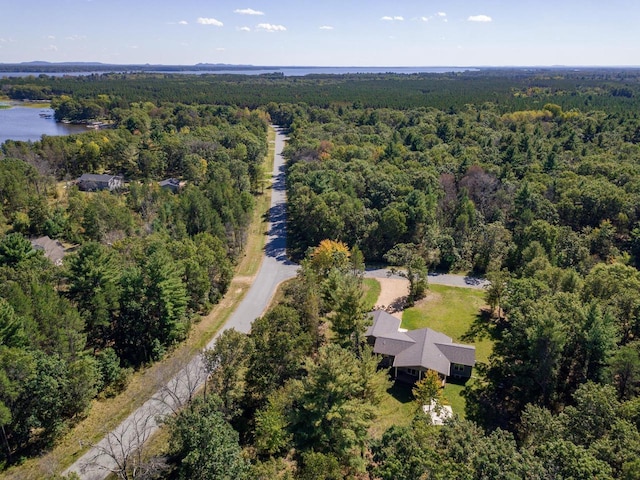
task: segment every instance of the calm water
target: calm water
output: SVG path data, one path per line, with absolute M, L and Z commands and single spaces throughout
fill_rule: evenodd
M 18 106 L 14 106 L 10 108 L 0 108 L 0 145 L 9 139 L 19 141 L 35 141 L 40 140 L 42 135 L 56 136 L 74 133 L 79 133 L 87 131 L 86 127 L 82 126 L 57 123 L 53 118 L 42 118 L 39 113 L 45 113 L 53 115 L 53 110 Z
M 196 75 L 211 74 L 263 75 L 276 72 L 281 73 L 285 76 L 303 76 L 311 74 L 347 74 L 370 73 L 393 73 L 404 74 L 427 73 L 442 73 L 472 71 L 477 71 L 477 68 L 459 67 L 337 67 L 316 67 L 312 66 L 290 67 L 270 66 L 249 68 L 198 70 L 200 69 L 170 70 L 164 70 L 160 67 L 156 70 L 148 70 L 147 73 L 186 74 Z M 109 73 L 109 71 L 81 72 L 0 72 L 0 77 L 20 77 L 45 75 L 50 76 L 84 76 L 95 74 Z M 132 72 L 137 71 L 133 67 L 128 70 L 114 70 L 115 73 Z

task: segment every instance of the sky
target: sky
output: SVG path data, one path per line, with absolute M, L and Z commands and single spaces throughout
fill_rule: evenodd
M 0 0 L 0 64 L 34 61 L 185 65 L 216 63 L 280 66 L 627 66 L 640 66 L 640 0 L 421 0 L 132 0 Z

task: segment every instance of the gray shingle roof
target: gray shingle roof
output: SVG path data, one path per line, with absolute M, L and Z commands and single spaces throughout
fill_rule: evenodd
M 78 179 L 78 181 L 83 182 L 105 182 L 107 183 L 116 176 L 112 175 L 104 174 L 94 174 L 86 173 L 81 175 Z
M 159 186 L 162 187 L 168 186 L 171 187 L 179 187 L 181 182 L 177 179 L 173 178 L 169 178 L 159 182 Z
M 405 332 L 398 330 L 402 321 L 383 311 L 379 310 L 372 313 L 373 323 L 367 330 L 366 335 L 375 338 L 374 347 L 374 352 L 380 354 L 394 356 L 393 367 L 418 367 L 434 370 L 444 375 L 450 375 L 451 363 L 471 366 L 475 365 L 475 346 L 454 343 L 452 338 L 440 332 L 427 328 L 419 329 Z
M 57 265 L 62 265 L 62 260 L 65 254 L 65 250 L 60 241 L 54 240 L 47 236 L 31 239 L 31 243 L 34 249 L 43 251 L 46 258 L 47 258 Z
M 460 365 L 475 366 L 475 347 L 473 346 L 455 343 L 443 344 L 435 343 L 436 347 L 443 352 L 443 353 L 451 363 L 462 364 Z

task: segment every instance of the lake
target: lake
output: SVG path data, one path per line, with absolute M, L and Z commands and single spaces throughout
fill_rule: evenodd
M 312 66 L 253 66 L 246 68 L 235 66 L 231 68 L 220 67 L 211 69 L 201 66 L 194 66 L 176 67 L 164 69 L 160 66 L 137 69 L 134 65 L 129 68 L 115 68 L 111 70 L 81 71 L 54 71 L 38 72 L 34 71 L 12 72 L 0 72 L 0 77 L 21 77 L 45 75 L 50 76 L 78 76 L 99 75 L 109 73 L 127 73 L 125 72 L 197 75 L 212 74 L 259 75 L 277 73 L 287 76 L 325 75 L 358 74 L 382 74 L 386 73 L 407 74 L 432 73 L 458 73 L 468 71 L 479 71 L 473 67 L 360 67 L 354 66 L 350 67 Z
M 17 106 L 11 106 L 11 108 L 0 108 L 0 145 L 9 139 L 19 141 L 35 141 L 40 140 L 42 135 L 57 136 L 86 132 L 87 128 L 83 126 L 58 123 L 53 119 L 53 110 L 49 108 L 40 108 Z M 51 118 L 40 117 L 41 113 L 45 114 Z

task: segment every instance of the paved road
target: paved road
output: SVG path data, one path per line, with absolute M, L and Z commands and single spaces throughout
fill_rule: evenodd
M 159 421 L 164 416 L 173 414 L 186 404 L 195 391 L 203 385 L 205 377 L 200 355 L 185 363 L 184 368 L 152 397 L 74 463 L 64 474 L 75 472 L 84 480 L 104 480 L 110 473 L 123 468 L 125 461 L 128 465 L 135 457 L 134 453 L 159 427 Z M 227 329 L 232 328 L 245 333 L 249 332 L 253 320 L 263 314 L 278 286 L 282 281 L 294 277 L 298 267 L 286 258 L 286 204 L 283 149 L 286 138 L 282 132 L 276 129 L 275 151 L 270 219 L 264 257 L 259 272 L 245 297 L 218 334 Z M 210 349 L 215 343 L 216 337 L 206 346 Z
M 429 273 L 428 280 L 429 284 L 434 284 L 445 285 L 464 288 L 479 289 L 484 289 L 489 284 L 488 280 L 481 278 L 462 275 L 450 274 Z M 388 270 L 384 268 L 375 268 L 373 269 L 368 269 L 365 273 L 365 277 L 374 278 L 384 278 L 388 277 Z M 390 278 L 403 278 L 397 275 L 391 275 Z

